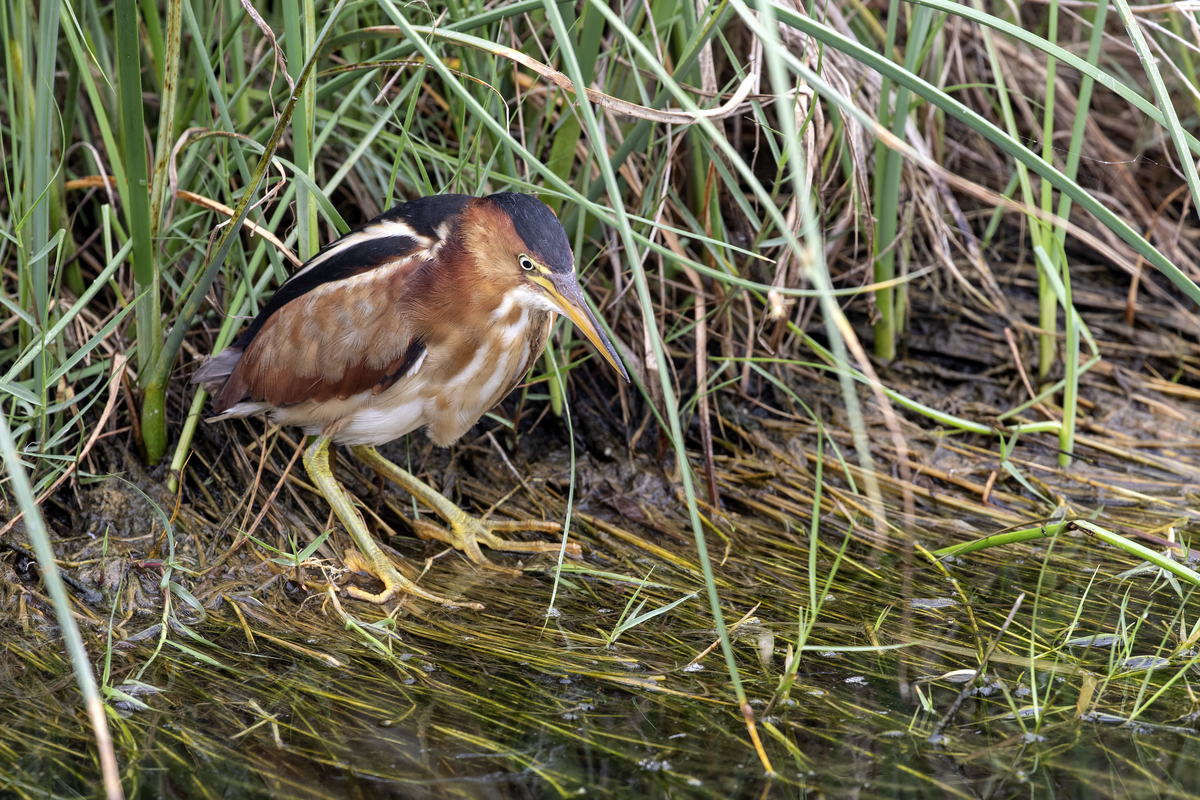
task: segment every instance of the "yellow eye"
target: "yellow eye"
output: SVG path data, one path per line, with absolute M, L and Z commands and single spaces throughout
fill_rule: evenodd
M 534 264 L 530 258 L 524 254 L 521 254 L 518 258 L 519 263 L 522 268 L 527 271 L 532 271 L 534 268 Z

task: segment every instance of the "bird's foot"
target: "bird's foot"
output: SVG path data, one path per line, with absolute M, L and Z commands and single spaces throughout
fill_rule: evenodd
M 460 550 L 475 564 L 494 566 L 480 549 L 481 542 L 493 550 L 530 553 L 558 553 L 563 546 L 558 542 L 529 542 L 503 539 L 496 532 L 533 531 L 545 533 L 558 533 L 562 527 L 557 523 L 537 520 L 523 521 L 492 521 L 474 517 L 454 507 L 453 513 L 446 513 L 449 529 L 426 519 L 417 519 L 410 521 L 414 530 L 421 539 L 442 541 Z M 578 543 L 567 543 L 565 550 L 566 555 L 572 558 L 582 558 L 582 549 Z
M 372 446 L 357 446 L 352 448 L 358 457 L 378 473 L 392 480 L 445 520 L 448 528 L 426 520 L 416 520 L 411 523 L 414 530 L 421 539 L 442 541 L 460 550 L 475 564 L 492 565 L 479 548 L 481 543 L 494 550 L 531 553 L 557 553 L 563 546 L 556 542 L 528 542 L 509 540 L 496 535 L 497 532 L 530 531 L 557 533 L 562 529 L 558 523 L 534 520 L 528 521 L 491 521 L 466 514 L 448 499 L 414 476 L 381 456 Z M 567 544 L 565 550 L 568 557 L 577 558 L 583 556 L 579 544 Z
M 486 608 L 483 604 L 449 598 L 424 590 L 400 573 L 384 552 L 379 551 L 376 558 L 370 559 L 356 551 L 347 550 L 344 560 L 347 567 L 353 570 L 366 573 L 380 580 L 384 585 L 384 591 L 377 593 L 371 593 L 354 586 L 343 587 L 347 595 L 356 599 L 375 604 L 382 605 L 398 595 L 405 594 L 413 595 L 452 608 L 469 608 L 479 610 Z
M 306 470 L 358 547 L 358 551 L 347 553 L 346 562 L 348 567 L 371 574 L 385 584 L 382 592 L 373 594 L 354 587 L 346 587 L 345 591 L 350 597 L 382 605 L 399 594 L 410 594 L 449 607 L 483 609 L 481 604 L 455 600 L 424 590 L 402 575 L 369 533 L 361 516 L 353 506 L 348 495 L 335 479 L 329 464 L 330 435 L 322 435 L 305 451 L 304 460 Z

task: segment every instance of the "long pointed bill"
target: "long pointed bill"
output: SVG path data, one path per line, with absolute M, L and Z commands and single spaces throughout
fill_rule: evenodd
M 598 322 L 588 306 L 574 271 L 567 273 L 542 274 L 530 277 L 546 289 L 552 301 L 593 344 L 609 364 L 629 383 L 630 378 L 614 346 L 600 328 Z

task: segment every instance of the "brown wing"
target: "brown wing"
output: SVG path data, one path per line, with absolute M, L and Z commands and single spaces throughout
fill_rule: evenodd
M 219 413 L 244 400 L 266 402 L 275 407 L 291 405 L 308 400 L 322 402 L 333 398 L 344 399 L 368 390 L 379 393 L 403 376 L 424 352 L 425 344 L 413 329 L 411 314 L 405 313 L 405 287 L 414 273 L 431 262 L 411 259 L 349 279 L 326 284 L 276 310 L 245 347 L 214 405 Z
M 276 406 L 349 397 L 364 391 L 380 392 L 402 377 L 422 355 L 425 346 L 406 300 L 422 292 L 412 284 L 429 282 L 437 249 L 448 244 L 440 239 L 470 199 L 464 196 L 443 195 L 416 200 L 394 208 L 325 248 L 284 283 L 248 328 L 228 350 L 206 363 L 193 379 L 218 393 L 213 407 L 219 414 L 244 401 L 263 402 Z

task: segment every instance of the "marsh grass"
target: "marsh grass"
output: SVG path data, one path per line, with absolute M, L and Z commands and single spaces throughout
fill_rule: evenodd
M 467 795 L 477 781 L 556 794 L 636 783 L 648 792 L 848 791 L 859 767 L 877 792 L 929 786 L 941 757 L 960 765 L 962 787 L 1052 785 L 1116 794 L 1102 776 L 1140 758 L 1130 730 L 1170 739 L 1174 765 L 1145 764 L 1129 782 L 1169 797 L 1195 776 L 1195 572 L 1189 567 L 1200 364 L 1195 224 L 1195 82 L 1188 10 L 1034 5 L 878 2 L 784 7 L 755 2 L 519 3 L 433 7 L 285 0 L 255 21 L 237 1 L 117 4 L 14 2 L 0 12 L 7 49 L 0 116 L 4 162 L 0 392 L 13 443 L 4 453 L 32 476 L 26 493 L 13 467 L 4 479 L 4 539 L 30 540 L 38 568 L 15 548 L 7 558 L 3 693 L 19 698 L 0 737 L 6 791 L 90 792 L 89 728 L 76 718 L 49 620 L 52 606 L 36 577 L 58 572 L 105 597 L 70 601 L 84 637 L 69 658 L 104 665 L 101 683 L 127 792 L 324 794 L 319 778 L 377 782 L 396 794 Z M 536 189 L 563 217 L 585 283 L 636 384 L 618 386 L 581 341 L 561 325 L 529 382 L 449 454 L 414 436 L 393 454 L 469 507 L 560 520 L 589 548 L 584 565 L 530 562 L 517 573 L 478 571 L 405 538 L 414 507 L 379 489 L 343 456 L 339 468 L 381 538 L 390 539 L 424 581 L 488 605 L 478 617 L 407 604 L 380 610 L 338 600 L 345 543 L 295 464 L 301 441 L 257 422 L 203 427 L 205 396 L 185 383 L 198 357 L 225 347 L 299 258 L 402 199 L 440 191 L 481 192 Z

